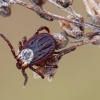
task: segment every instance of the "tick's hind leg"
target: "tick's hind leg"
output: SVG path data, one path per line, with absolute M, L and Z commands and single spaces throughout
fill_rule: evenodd
M 31 66 L 29 68 L 33 71 L 40 75 L 43 80 L 44 78 L 45 77 L 41 74 L 43 73 L 41 73 L 37 70 Z
M 25 86 L 28 80 L 28 77 L 25 71 L 25 70 L 22 69 L 22 73 L 25 79 L 24 83 L 24 87 Z
M 41 26 L 36 32 L 35 34 L 38 34 L 40 30 L 41 31 L 45 29 L 49 34 L 50 32 L 49 28 L 45 26 Z
M 25 35 L 22 40 L 23 46 L 27 41 L 27 37 Z
M 76 50 L 76 46 L 71 46 L 73 47 L 70 47 L 61 51 L 57 52 L 54 52 L 54 54 L 58 54 L 58 59 L 59 61 L 62 57 L 63 56 L 66 54 L 67 54 L 75 50 Z

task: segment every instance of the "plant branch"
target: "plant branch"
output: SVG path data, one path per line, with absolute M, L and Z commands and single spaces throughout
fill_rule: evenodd
M 69 11 L 63 7 L 59 5 L 52 0 L 47 0 L 62 10 L 68 13 L 74 17 L 74 14 L 73 14 Z
M 17 0 L 16 3 L 17 4 L 18 4 L 25 7 L 38 13 L 44 14 L 46 16 L 50 17 L 51 19 L 58 20 L 63 20 L 67 21 L 71 23 L 74 23 L 78 25 L 82 25 L 87 28 L 92 29 L 92 30 L 100 32 L 100 28 L 99 27 L 92 24 L 86 23 L 88 22 L 83 22 L 81 23 L 77 21 L 73 20 L 71 20 L 62 16 L 61 16 L 54 14 L 51 13 L 46 11 L 40 7 L 38 5 L 34 4 L 31 5 L 24 2 L 20 0 Z

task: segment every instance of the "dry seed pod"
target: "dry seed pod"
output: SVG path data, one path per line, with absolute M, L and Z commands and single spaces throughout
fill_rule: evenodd
M 86 40 L 90 40 L 91 41 L 93 45 L 100 45 L 100 33 L 98 32 L 93 33 L 95 32 L 89 32 L 88 34 L 87 32 L 85 39 L 84 37 L 85 42 Z
M 63 30 L 68 36 L 73 38 L 76 39 L 80 39 L 83 35 L 84 31 L 84 27 L 82 26 L 77 25 L 73 23 L 69 23 L 68 21 L 60 20 L 59 21 L 60 25 Z M 72 20 L 76 20 L 73 16 L 69 15 L 66 17 Z M 83 18 L 81 19 L 78 20 L 77 18 L 78 21 L 83 22 Z
M 86 8 L 87 16 L 91 21 L 91 22 L 95 24 L 100 25 L 100 1 L 98 0 L 83 0 L 84 4 Z
M 69 7 L 71 11 L 70 14 L 74 16 L 76 18 L 82 18 L 82 16 L 81 15 L 76 13 L 73 9 L 71 5 L 73 4 L 73 0 L 56 0 L 57 4 L 58 4 L 65 8 Z M 71 12 L 72 12 L 72 13 L 71 14 Z
M 69 40 L 67 36 L 64 32 L 60 32 L 62 33 L 51 33 L 51 35 L 55 38 L 56 44 L 56 49 L 60 49 L 66 47 L 67 43 L 68 45 Z
M 42 7 L 42 5 L 43 5 L 48 1 L 46 0 L 30 0 L 31 2 L 36 4 L 37 5 Z
M 11 15 L 11 5 L 8 0 L 0 0 L 0 15 L 4 17 L 7 17 Z
M 4 17 L 7 17 L 11 15 L 11 7 L 0 7 L 0 15 Z
M 69 7 L 69 5 L 72 5 L 73 1 L 74 0 L 56 0 L 56 2 L 65 8 Z

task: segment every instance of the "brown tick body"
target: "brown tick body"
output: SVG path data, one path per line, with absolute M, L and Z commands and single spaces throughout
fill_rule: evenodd
M 45 67 L 48 68 L 58 68 L 57 62 L 61 59 L 62 56 L 70 52 L 75 50 L 77 48 L 75 47 L 69 48 L 58 52 L 56 51 L 55 53 L 56 47 L 56 42 L 55 38 L 51 35 L 48 27 L 44 26 L 43 26 L 39 28 L 34 35 L 35 36 L 32 36 L 28 41 L 25 36 L 22 41 L 23 42 L 19 41 L 19 49 L 18 54 L 16 54 L 12 45 L 8 39 L 2 34 L 0 34 L 0 35 L 8 44 L 10 48 L 13 55 L 17 62 L 16 65 L 17 68 L 21 70 L 24 77 L 25 78 L 24 85 L 25 86 L 27 82 L 28 78 L 28 77 L 25 71 L 26 68 L 30 68 L 33 71 L 39 75 L 43 78 L 44 78 L 44 75 L 35 68 L 31 66 L 33 66 L 33 65 L 45 68 Z M 43 30 L 44 29 L 48 32 L 42 33 L 40 35 L 39 31 Z

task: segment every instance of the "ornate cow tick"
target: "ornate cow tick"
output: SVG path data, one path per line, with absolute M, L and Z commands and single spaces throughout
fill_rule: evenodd
M 8 39 L 2 34 L 0 34 L 0 35 L 8 44 L 10 48 L 13 55 L 17 62 L 16 65 L 17 68 L 21 70 L 24 77 L 25 78 L 24 85 L 25 86 L 27 82 L 28 78 L 28 77 L 25 71 L 26 68 L 30 68 L 31 70 L 35 72 L 43 78 L 41 79 L 44 79 L 44 75 L 40 72 L 36 68 L 32 67 L 33 65 L 38 66 L 45 68 L 58 68 L 57 61 L 61 59 L 62 56 L 70 52 L 75 50 L 77 48 L 73 46 L 73 47 L 57 52 L 57 50 L 55 53 L 56 47 L 57 42 L 53 36 L 54 35 L 51 35 L 48 27 L 44 26 L 43 26 L 41 27 L 40 27 L 32 37 L 28 40 L 24 36 L 22 41 L 23 42 L 19 41 L 19 49 L 17 54 L 16 54 L 14 49 L 12 45 Z M 40 34 L 39 31 L 43 30 L 44 29 L 48 32 L 44 32 Z M 58 49 L 58 44 L 57 47 Z M 61 47 L 61 44 L 60 45 Z

